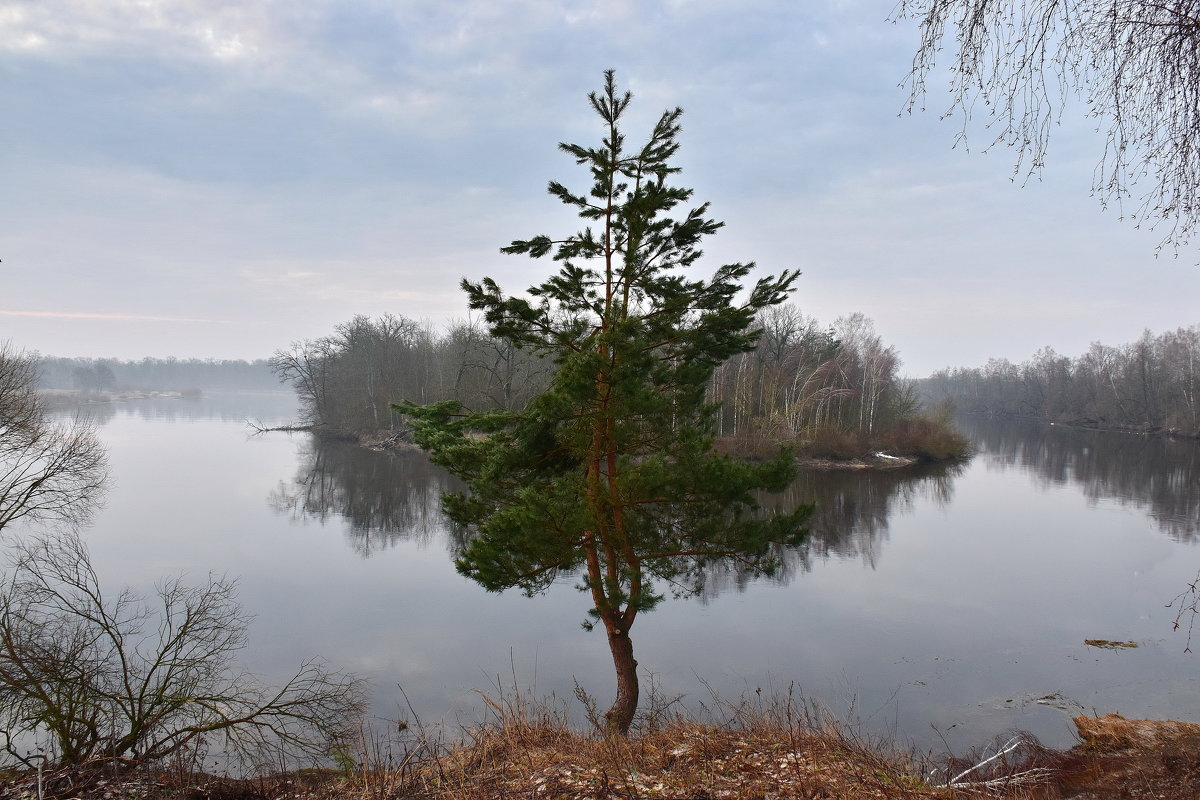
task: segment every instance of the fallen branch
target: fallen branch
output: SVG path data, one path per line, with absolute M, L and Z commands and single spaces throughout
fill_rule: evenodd
M 266 426 L 260 421 L 252 421 L 247 418 L 246 423 L 254 432 L 254 435 L 260 435 L 269 432 L 312 432 L 317 430 L 323 426 L 319 425 L 298 425 Z
M 1019 785 L 1026 785 L 1044 782 L 1052 778 L 1055 773 L 1054 768 L 1041 766 L 1011 772 L 995 777 L 971 781 L 962 781 L 968 776 L 1001 759 L 1025 745 L 1030 744 L 1023 736 L 1018 735 L 1013 737 L 998 749 L 996 753 L 959 773 L 942 784 L 943 788 L 992 791 Z
M 946 784 L 944 788 L 992 791 L 1018 786 L 1030 785 L 1049 781 L 1055 774 L 1055 770 L 1047 767 L 1038 767 L 1032 769 L 988 780 Z

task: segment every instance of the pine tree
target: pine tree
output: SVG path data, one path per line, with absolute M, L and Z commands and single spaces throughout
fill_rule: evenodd
M 700 241 L 723 225 L 707 217 L 707 203 L 676 214 L 693 193 L 668 182 L 680 170 L 669 163 L 678 149 L 681 109 L 665 111 L 642 148 L 628 151 L 619 125 L 632 95 L 618 92 L 612 71 L 607 71 L 603 90 L 588 97 L 606 130 L 602 145 L 593 149 L 566 143 L 559 147 L 590 172 L 593 188 L 583 195 L 551 181 L 548 192 L 577 211 L 588 227 L 562 240 L 540 235 L 502 248 L 504 253 L 553 258 L 559 271 L 523 296 L 506 296 L 492 279 L 463 283 L 471 308 L 482 311 L 493 336 L 553 357 L 557 370 L 549 388 L 518 412 L 470 412 L 453 402 L 421 407 L 405 402 L 397 407 L 410 415 L 415 439 L 434 460 L 465 481 L 469 491 L 444 497 L 445 512 L 472 532 L 456 563 L 459 570 L 493 592 L 518 587 L 530 595 L 547 589 L 558 574 L 578 571 L 593 603 L 587 628 L 599 621 L 607 635 L 617 674 L 617 696 L 605 719 L 609 734 L 626 735 L 638 705 L 638 681 L 630 631 L 636 617 L 662 601 L 666 586 L 675 594 L 700 591 L 707 567 L 732 557 L 751 569 L 770 570 L 774 545 L 798 543 L 810 508 L 769 515 L 753 499 L 755 489 L 782 490 L 794 473 L 787 453 L 768 463 L 747 464 L 712 452 L 714 407 L 705 401 L 705 387 L 715 367 L 733 355 L 753 349 L 755 312 L 785 300 L 798 273 L 791 271 L 759 279 L 738 303 L 751 263 L 720 266 L 708 280 L 686 277 L 701 256 Z

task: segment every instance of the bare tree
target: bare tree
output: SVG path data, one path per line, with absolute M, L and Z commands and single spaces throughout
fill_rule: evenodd
M 321 424 L 327 422 L 332 391 L 331 368 L 336 347 L 331 337 L 292 343 L 288 349 L 276 351 L 269 360 L 271 370 L 281 382 L 290 383 L 295 389 L 301 401 L 303 419 L 309 424 Z
M 949 114 L 962 114 L 965 126 L 977 108 L 986 109 L 996 140 L 1017 150 L 1017 172 L 1039 170 L 1047 152 L 1051 130 L 1072 98 L 1083 99 L 1087 114 L 1106 134 L 1106 143 L 1094 175 L 1095 190 L 1104 202 L 1134 200 L 1130 215 L 1153 225 L 1164 221 L 1168 228 L 1163 245 L 1185 246 L 1200 221 L 1200 152 L 1200 0 L 899 0 L 895 16 L 917 19 L 922 34 L 910 76 L 911 108 L 923 103 L 927 80 L 949 39 L 953 41 L 950 88 L 953 99 Z
M 6 344 L 0 344 L 0 530 L 17 519 L 24 518 L 28 521 L 76 524 L 85 522 L 101 497 L 106 477 L 106 458 L 104 448 L 87 421 L 79 416 L 70 422 L 58 423 L 50 419 L 37 392 L 37 366 L 34 356 L 17 352 Z
M 545 388 L 552 368 L 551 362 L 530 350 L 517 347 L 511 342 L 491 335 L 485 328 L 469 321 L 455 326 L 448 331 L 445 340 L 458 366 L 456 384 L 457 396 L 478 406 L 507 410 L 518 410 L 526 405 L 529 399 Z M 464 389 L 471 389 L 475 396 L 470 396 Z
M 86 549 L 76 534 L 59 532 L 11 545 L 9 572 L 0 588 L 0 735 L 10 760 L 28 763 L 18 747 L 22 735 L 49 735 L 61 764 L 78 764 L 101 758 L 144 760 L 161 758 L 215 736 L 226 750 L 248 753 L 267 745 L 300 756 L 321 756 L 358 720 L 363 707 L 364 685 L 358 678 L 330 671 L 317 662 L 306 663 L 280 688 L 267 688 L 252 675 L 234 667 L 233 659 L 245 644 L 248 616 L 237 603 L 234 581 L 212 575 L 204 585 L 190 586 L 172 578 L 157 586 L 157 610 L 126 588 L 114 599 L 105 598 Z

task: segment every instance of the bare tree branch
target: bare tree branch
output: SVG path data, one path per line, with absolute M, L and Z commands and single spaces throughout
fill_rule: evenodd
M 1185 247 L 1200 222 L 1200 152 L 1200 0 L 930 0 L 899 0 L 894 17 L 916 19 L 921 37 L 909 77 L 910 109 L 923 105 L 927 83 L 945 49 L 949 51 L 951 105 L 946 115 L 961 115 L 965 126 L 978 110 L 986 114 L 995 139 L 1017 151 L 1017 172 L 1035 172 L 1042 167 L 1053 129 L 1072 100 L 1084 101 L 1084 115 L 1095 120 L 1107 139 L 1094 176 L 1094 190 L 1103 203 L 1130 204 L 1129 215 L 1138 221 L 1167 228 L 1161 246 Z
M 157 586 L 157 609 L 126 589 L 111 600 L 104 596 L 85 547 L 74 532 L 45 535 L 10 546 L 9 572 L 0 588 L 0 731 L 4 731 L 9 758 L 21 760 L 13 742 L 23 734 L 49 734 L 62 764 L 77 764 L 99 758 L 143 760 L 166 757 L 206 736 L 219 735 L 224 749 L 249 755 L 267 746 L 301 757 L 321 757 L 356 724 L 364 706 L 364 684 L 359 678 L 334 671 L 315 661 L 305 663 L 281 688 L 268 688 L 247 672 L 235 668 L 234 659 L 245 645 L 249 617 L 236 600 L 236 584 L 230 579 L 210 575 L 206 583 L 192 587 L 172 578 Z
M 17 520 L 66 524 L 83 524 L 99 504 L 106 478 L 106 456 L 103 447 L 86 419 L 78 417 L 69 422 L 57 423 L 48 418 L 37 390 L 37 368 L 34 356 L 13 351 L 7 344 L 0 343 L 0 530 Z

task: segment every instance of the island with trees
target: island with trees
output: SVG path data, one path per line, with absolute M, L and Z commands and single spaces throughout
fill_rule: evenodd
M 883 341 L 868 318 L 856 313 L 824 325 L 789 302 L 757 310 L 750 327 L 752 347 L 716 363 L 705 385 L 705 400 L 715 406 L 711 422 L 719 450 L 748 458 L 769 458 L 784 444 L 810 464 L 854 463 L 893 467 L 896 463 L 874 457 L 880 451 L 906 462 L 952 460 L 966 455 L 969 443 L 955 431 L 945 410 L 932 403 L 923 408 L 911 382 L 900 376 L 900 355 Z M 371 444 L 408 443 L 411 439 L 404 417 L 391 406 L 400 399 L 424 404 L 455 399 L 471 410 L 519 411 L 549 386 L 556 365 L 546 355 L 492 334 L 481 320 L 462 321 L 440 328 L 396 314 L 373 318 L 359 315 L 341 324 L 328 336 L 296 343 L 275 353 L 269 362 L 279 377 L 294 388 L 300 400 L 300 424 L 334 436 L 353 437 Z

